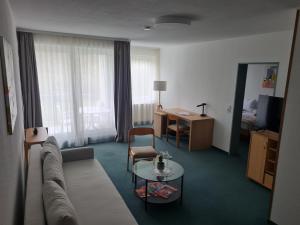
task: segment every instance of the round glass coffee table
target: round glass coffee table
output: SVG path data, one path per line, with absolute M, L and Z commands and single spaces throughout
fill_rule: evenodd
M 147 210 L 148 203 L 160 204 L 164 204 L 173 202 L 179 199 L 182 204 L 183 190 L 184 170 L 181 165 L 171 160 L 165 160 L 165 169 L 162 171 L 157 170 L 153 161 L 142 160 L 135 163 L 133 167 L 134 181 L 134 190 L 137 196 L 142 199 L 145 203 L 145 209 Z

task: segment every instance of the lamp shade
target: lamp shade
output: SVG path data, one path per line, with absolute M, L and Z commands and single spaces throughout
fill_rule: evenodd
M 167 83 L 166 81 L 154 81 L 154 83 L 153 90 L 158 91 L 166 91 Z

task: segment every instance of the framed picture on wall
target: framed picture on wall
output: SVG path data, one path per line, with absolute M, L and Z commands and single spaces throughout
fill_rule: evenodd
M 262 86 L 264 88 L 270 88 L 274 89 L 276 84 L 278 70 L 278 66 L 270 66 L 267 70 L 266 75 L 263 81 Z
M 7 124 L 8 133 L 13 135 L 13 132 L 17 116 L 17 104 L 16 95 L 15 82 L 14 78 L 15 76 L 14 72 L 13 53 L 11 45 L 8 42 L 4 37 L 0 36 L 0 60 L 1 70 L 0 70 L 2 74 L 4 95 L 5 99 L 5 105 Z

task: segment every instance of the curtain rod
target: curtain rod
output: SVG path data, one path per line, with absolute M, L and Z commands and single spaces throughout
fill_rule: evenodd
M 18 27 L 17 28 L 16 30 L 22 32 L 29 32 L 35 34 L 55 35 L 57 36 L 72 37 L 85 38 L 102 40 L 113 41 L 129 41 L 130 43 L 130 40 L 125 38 L 118 38 L 106 37 L 102 37 L 98 36 L 81 34 L 68 33 L 60 32 L 48 31 L 40 30 L 30 29 Z

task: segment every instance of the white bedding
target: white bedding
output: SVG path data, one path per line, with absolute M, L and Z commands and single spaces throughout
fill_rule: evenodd
M 243 111 L 242 115 L 241 128 L 247 130 L 251 131 L 252 130 L 255 128 L 256 118 L 256 112 L 253 112 Z
M 250 112 L 244 111 L 242 114 L 242 121 L 251 123 L 255 123 L 256 121 L 256 112 Z

